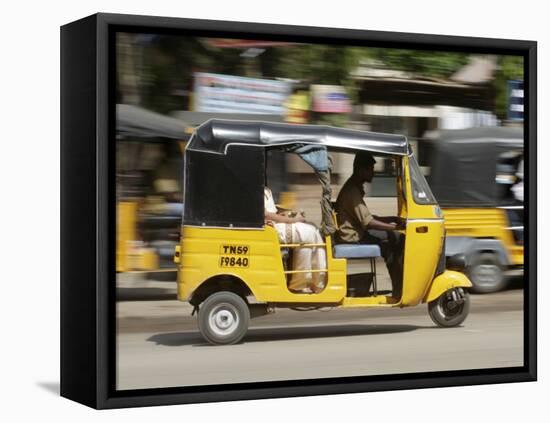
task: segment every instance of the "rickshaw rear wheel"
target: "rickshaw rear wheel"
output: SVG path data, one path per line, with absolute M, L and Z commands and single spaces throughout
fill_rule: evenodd
M 245 300 L 235 293 L 228 291 L 221 291 L 208 296 L 200 306 L 198 314 L 198 327 L 203 337 L 212 344 L 223 345 L 235 344 L 243 338 L 248 329 L 250 317 L 250 311 L 248 305 Z
M 459 325 L 465 320 L 469 313 L 470 307 L 470 298 L 469 293 L 460 288 L 455 288 L 445 292 L 439 297 L 428 304 L 429 315 L 434 323 L 441 327 L 454 327 Z

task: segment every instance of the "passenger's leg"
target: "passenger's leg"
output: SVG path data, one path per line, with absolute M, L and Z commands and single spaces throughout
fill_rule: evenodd
M 323 241 L 316 227 L 310 224 L 298 222 L 294 225 L 298 233 L 301 242 L 313 244 L 321 244 Z M 326 256 L 324 247 L 316 247 L 302 248 L 309 250 L 309 257 L 308 269 L 316 270 L 325 269 L 326 267 Z M 324 278 L 324 273 L 316 272 L 314 271 L 306 275 L 310 275 L 308 279 L 308 286 L 313 293 L 318 293 L 324 289 L 324 284 L 321 283 Z
M 311 262 L 312 248 L 294 248 L 293 257 L 293 270 L 302 271 L 311 270 Z M 299 291 L 303 290 L 311 285 L 311 280 L 312 276 L 311 272 L 301 272 L 292 274 L 291 280 L 289 284 L 289 289 L 293 291 Z
M 318 269 L 316 270 L 326 269 L 327 266 L 325 249 L 322 247 L 314 247 L 312 255 L 312 269 Z M 320 292 L 325 288 L 326 284 L 326 272 L 312 272 L 312 290 L 316 293 Z

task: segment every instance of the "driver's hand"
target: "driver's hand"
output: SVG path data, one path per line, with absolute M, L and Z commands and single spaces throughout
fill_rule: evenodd
M 405 230 L 406 228 L 406 219 L 398 217 L 396 219 L 396 230 Z
M 301 223 L 305 222 L 305 220 L 304 216 L 300 215 L 298 215 L 294 218 L 295 222 L 303 222 Z

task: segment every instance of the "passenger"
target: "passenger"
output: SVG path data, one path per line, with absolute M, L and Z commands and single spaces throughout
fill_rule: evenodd
M 279 213 L 275 204 L 271 190 L 265 186 L 264 192 L 265 214 L 265 219 L 267 223 L 272 225 L 276 229 L 281 243 L 310 243 L 312 244 L 323 243 L 322 237 L 315 226 L 305 222 L 305 218 L 300 215 L 292 217 Z M 293 248 L 293 257 L 292 255 L 293 270 L 297 270 L 326 269 L 326 254 L 324 246 L 318 247 L 307 247 Z M 319 293 L 324 289 L 326 276 L 326 272 L 305 272 L 292 274 L 291 279 L 288 286 L 290 290 L 298 292 L 306 292 Z
M 374 174 L 374 168 L 375 160 L 369 152 L 358 152 L 355 157 L 353 164 L 353 173 L 343 185 L 337 198 L 335 207 L 337 215 L 338 227 L 336 238 L 337 243 L 370 244 L 375 244 L 379 245 L 392 281 L 392 296 L 400 299 L 402 292 L 404 236 L 396 230 L 404 229 L 405 223 L 403 219 L 396 216 L 378 217 L 371 214 L 364 200 L 365 193 L 363 185 L 372 181 Z

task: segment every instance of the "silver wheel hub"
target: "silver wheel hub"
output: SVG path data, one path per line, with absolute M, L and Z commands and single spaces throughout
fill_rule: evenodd
M 461 288 L 458 288 L 461 292 L 454 291 L 443 294 L 439 299 L 437 305 L 438 310 L 443 317 L 447 320 L 453 319 L 456 315 L 461 313 L 463 308 L 464 300 L 463 292 Z
M 499 267 L 497 265 L 489 264 L 481 264 L 476 266 L 473 270 L 472 274 L 473 278 L 478 284 L 485 285 L 489 284 L 490 285 L 497 283 L 500 277 L 501 272 Z
M 239 324 L 239 318 L 236 310 L 231 304 L 222 304 L 213 308 L 209 315 L 209 324 L 211 329 L 215 334 L 223 336 L 229 335 L 236 330 Z

